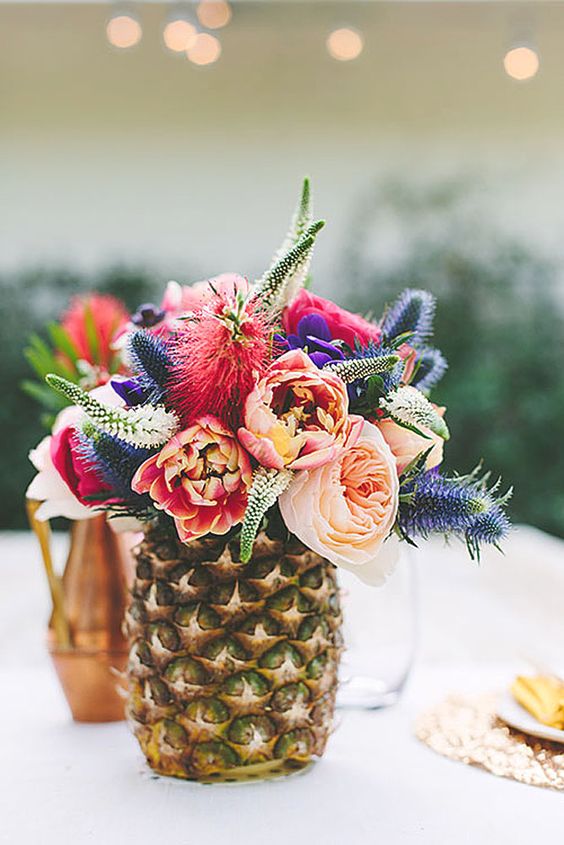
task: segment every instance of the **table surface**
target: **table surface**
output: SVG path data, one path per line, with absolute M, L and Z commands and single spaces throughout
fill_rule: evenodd
M 554 666 L 564 641 L 564 542 L 525 527 L 515 530 L 507 545 L 506 555 L 487 554 L 479 568 L 465 560 L 462 547 L 428 543 L 418 555 L 421 620 L 419 659 L 401 703 L 383 711 L 340 711 L 325 757 L 306 773 L 269 783 L 205 786 L 152 776 L 125 724 L 79 725 L 72 722 L 44 651 L 43 638 L 48 599 L 33 538 L 25 534 L 0 534 L 0 564 L 3 576 L 0 604 L 0 728 L 4 758 L 0 792 L 0 842 L 12 845 L 148 843 L 214 845 L 222 843 L 336 843 L 426 843 L 450 845 L 461 843 L 530 843 L 558 837 L 564 821 L 564 795 L 524 785 L 439 757 L 412 736 L 415 716 L 449 692 L 486 691 L 502 688 L 528 657 Z

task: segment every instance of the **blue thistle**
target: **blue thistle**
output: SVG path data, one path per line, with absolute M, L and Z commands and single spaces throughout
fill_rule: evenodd
M 126 501 L 141 500 L 145 498 L 133 493 L 131 487 L 131 481 L 137 469 L 151 454 L 150 450 L 136 447 L 105 433 L 101 433 L 92 426 L 87 426 L 86 431 L 81 434 L 80 443 L 81 454 L 104 482 L 110 486 L 115 497 Z
M 444 477 L 435 469 L 410 478 L 402 482 L 399 526 L 402 533 L 407 538 L 419 536 L 425 539 L 432 534 L 438 533 L 458 535 L 466 541 L 471 557 L 479 558 L 481 544 L 491 544 L 497 546 L 509 530 L 509 521 L 503 509 L 510 496 L 511 491 L 501 497 L 495 498 L 499 482 L 488 490 L 487 485 L 488 475 L 478 479 L 476 472 L 464 477 Z
M 147 331 L 141 330 L 132 333 L 128 343 L 128 351 L 133 368 L 138 374 L 141 387 L 146 395 L 147 401 L 153 404 L 159 403 L 164 395 L 172 366 L 172 362 L 165 341 L 161 338 Z
M 417 369 L 410 383 L 425 393 L 429 392 L 440 380 L 446 372 L 448 365 L 446 360 L 440 351 L 434 348 L 429 347 L 418 351 L 417 358 Z
M 431 337 L 433 329 L 433 321 L 435 310 L 435 298 L 430 292 L 416 289 L 407 289 L 402 292 L 393 305 L 389 308 L 384 316 L 382 324 L 382 330 L 385 340 L 389 342 L 399 336 L 407 333 L 411 335 L 408 342 L 415 347 L 423 345 Z

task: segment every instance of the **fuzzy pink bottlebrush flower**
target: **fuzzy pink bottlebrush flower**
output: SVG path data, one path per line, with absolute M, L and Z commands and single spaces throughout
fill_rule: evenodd
M 284 354 L 272 363 L 265 376 L 260 379 L 248 397 L 245 405 L 244 424 L 238 431 L 239 440 L 263 467 L 278 469 L 310 469 L 334 459 L 349 440 L 355 416 L 349 414 L 347 390 L 345 384 L 336 374 L 319 369 L 302 350 L 292 350 Z
M 264 373 L 271 358 L 271 327 L 268 319 L 253 301 L 246 299 L 244 293 L 234 285 L 224 285 L 211 295 L 203 306 L 185 319 L 171 342 L 175 365 L 167 391 L 170 403 L 185 426 L 206 414 L 211 414 L 234 426 L 239 423 L 245 399 L 252 389 L 256 379 Z
M 112 359 L 115 355 L 115 351 L 112 347 L 112 342 L 122 328 L 128 323 L 129 315 L 123 303 L 111 295 L 93 293 L 75 297 L 62 317 L 61 324 L 71 339 L 80 357 L 92 364 L 109 369 Z M 92 344 L 89 339 L 88 320 L 93 325 L 95 338 Z
M 249 458 L 237 441 L 233 432 L 218 419 L 207 415 L 174 436 L 158 453 L 147 460 L 139 467 L 132 481 L 132 489 L 139 494 L 148 493 L 156 507 L 173 517 L 180 540 L 186 542 L 209 533 L 224 534 L 234 525 L 242 521 L 246 507 L 248 490 L 252 482 L 252 471 Z

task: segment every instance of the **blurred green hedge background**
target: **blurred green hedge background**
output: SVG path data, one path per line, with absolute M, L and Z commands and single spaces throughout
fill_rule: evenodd
M 383 308 L 405 286 L 430 289 L 438 298 L 435 343 L 449 359 L 449 371 L 432 396 L 440 404 L 445 404 L 452 437 L 446 448 L 445 465 L 462 471 L 471 469 L 480 458 L 515 489 L 511 517 L 564 537 L 564 312 L 562 306 L 561 266 L 553 260 L 495 227 L 479 207 L 465 205 L 465 184 L 444 184 L 419 190 L 395 183 L 376 187 L 359 207 L 343 250 L 342 267 L 333 280 L 315 280 L 315 291 L 355 310 L 379 316 Z M 20 391 L 19 383 L 31 373 L 21 353 L 28 335 L 59 315 L 74 293 L 95 289 L 120 296 L 131 309 L 144 301 L 160 300 L 164 279 L 142 268 L 115 267 L 95 275 L 55 269 L 20 272 L 0 278 L 2 293 L 0 308 L 4 341 L 4 365 L 0 373 L 3 399 L 0 409 L 1 440 L 0 527 L 24 528 L 23 491 L 34 473 L 26 453 L 43 435 L 37 406 Z

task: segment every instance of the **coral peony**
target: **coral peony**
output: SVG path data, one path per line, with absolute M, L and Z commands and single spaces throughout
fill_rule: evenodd
M 267 373 L 256 385 L 246 400 L 243 426 L 237 431 L 240 441 L 262 466 L 270 468 L 307 469 L 319 466 L 335 458 L 350 436 L 353 418 L 348 413 L 348 397 L 346 387 L 342 380 L 333 373 L 319 369 L 302 350 L 291 350 L 272 363 Z
M 148 493 L 158 509 L 173 517 L 179 537 L 184 542 L 210 533 L 223 535 L 243 518 L 246 506 L 248 489 L 253 481 L 250 460 L 231 432 L 217 417 L 205 416 L 174 436 L 158 453 L 147 460 L 139 467 L 132 481 L 132 489 L 139 494 Z
M 389 418 L 377 420 L 376 424 L 382 433 L 396 460 L 398 475 L 420 454 L 432 448 L 426 460 L 426 468 L 431 469 L 439 465 L 442 461 L 443 457 L 444 439 L 433 432 L 425 426 L 418 426 L 426 438 L 398 424 Z M 443 416 L 445 408 L 435 408 L 439 414 Z
M 214 291 L 201 309 L 193 312 L 175 335 L 171 347 L 175 365 L 167 390 L 168 400 L 180 416 L 185 427 L 201 416 L 211 413 L 233 427 L 239 424 L 245 399 L 254 386 L 255 379 L 266 371 L 271 355 L 271 329 L 268 319 L 256 304 L 246 299 L 243 292 L 237 288 L 237 276 L 229 276 L 230 281 Z
M 63 316 L 61 323 L 73 343 L 80 358 L 94 365 L 99 365 L 107 370 L 111 367 L 115 354 L 112 342 L 128 323 L 128 313 L 122 302 L 113 296 L 93 293 L 74 298 L 69 308 Z
M 327 300 L 313 294 L 303 288 L 284 311 L 283 320 L 284 328 L 287 334 L 299 336 L 299 322 L 304 316 L 313 315 L 318 315 L 323 318 L 329 330 L 330 338 L 344 340 L 353 350 L 355 347 L 355 341 L 365 346 L 369 341 L 379 342 L 381 338 L 381 331 L 379 326 L 370 322 L 361 316 L 348 311 Z
M 354 426 L 361 430 L 351 438 L 351 444 L 336 459 L 315 469 L 298 473 L 286 492 L 279 499 L 280 510 L 287 527 L 306 545 L 336 565 L 351 570 L 367 583 L 375 585 L 382 584 L 395 563 L 398 545 L 394 537 L 387 540 L 395 521 L 398 508 L 399 485 L 394 458 L 380 431 L 369 422 L 355 421 Z

